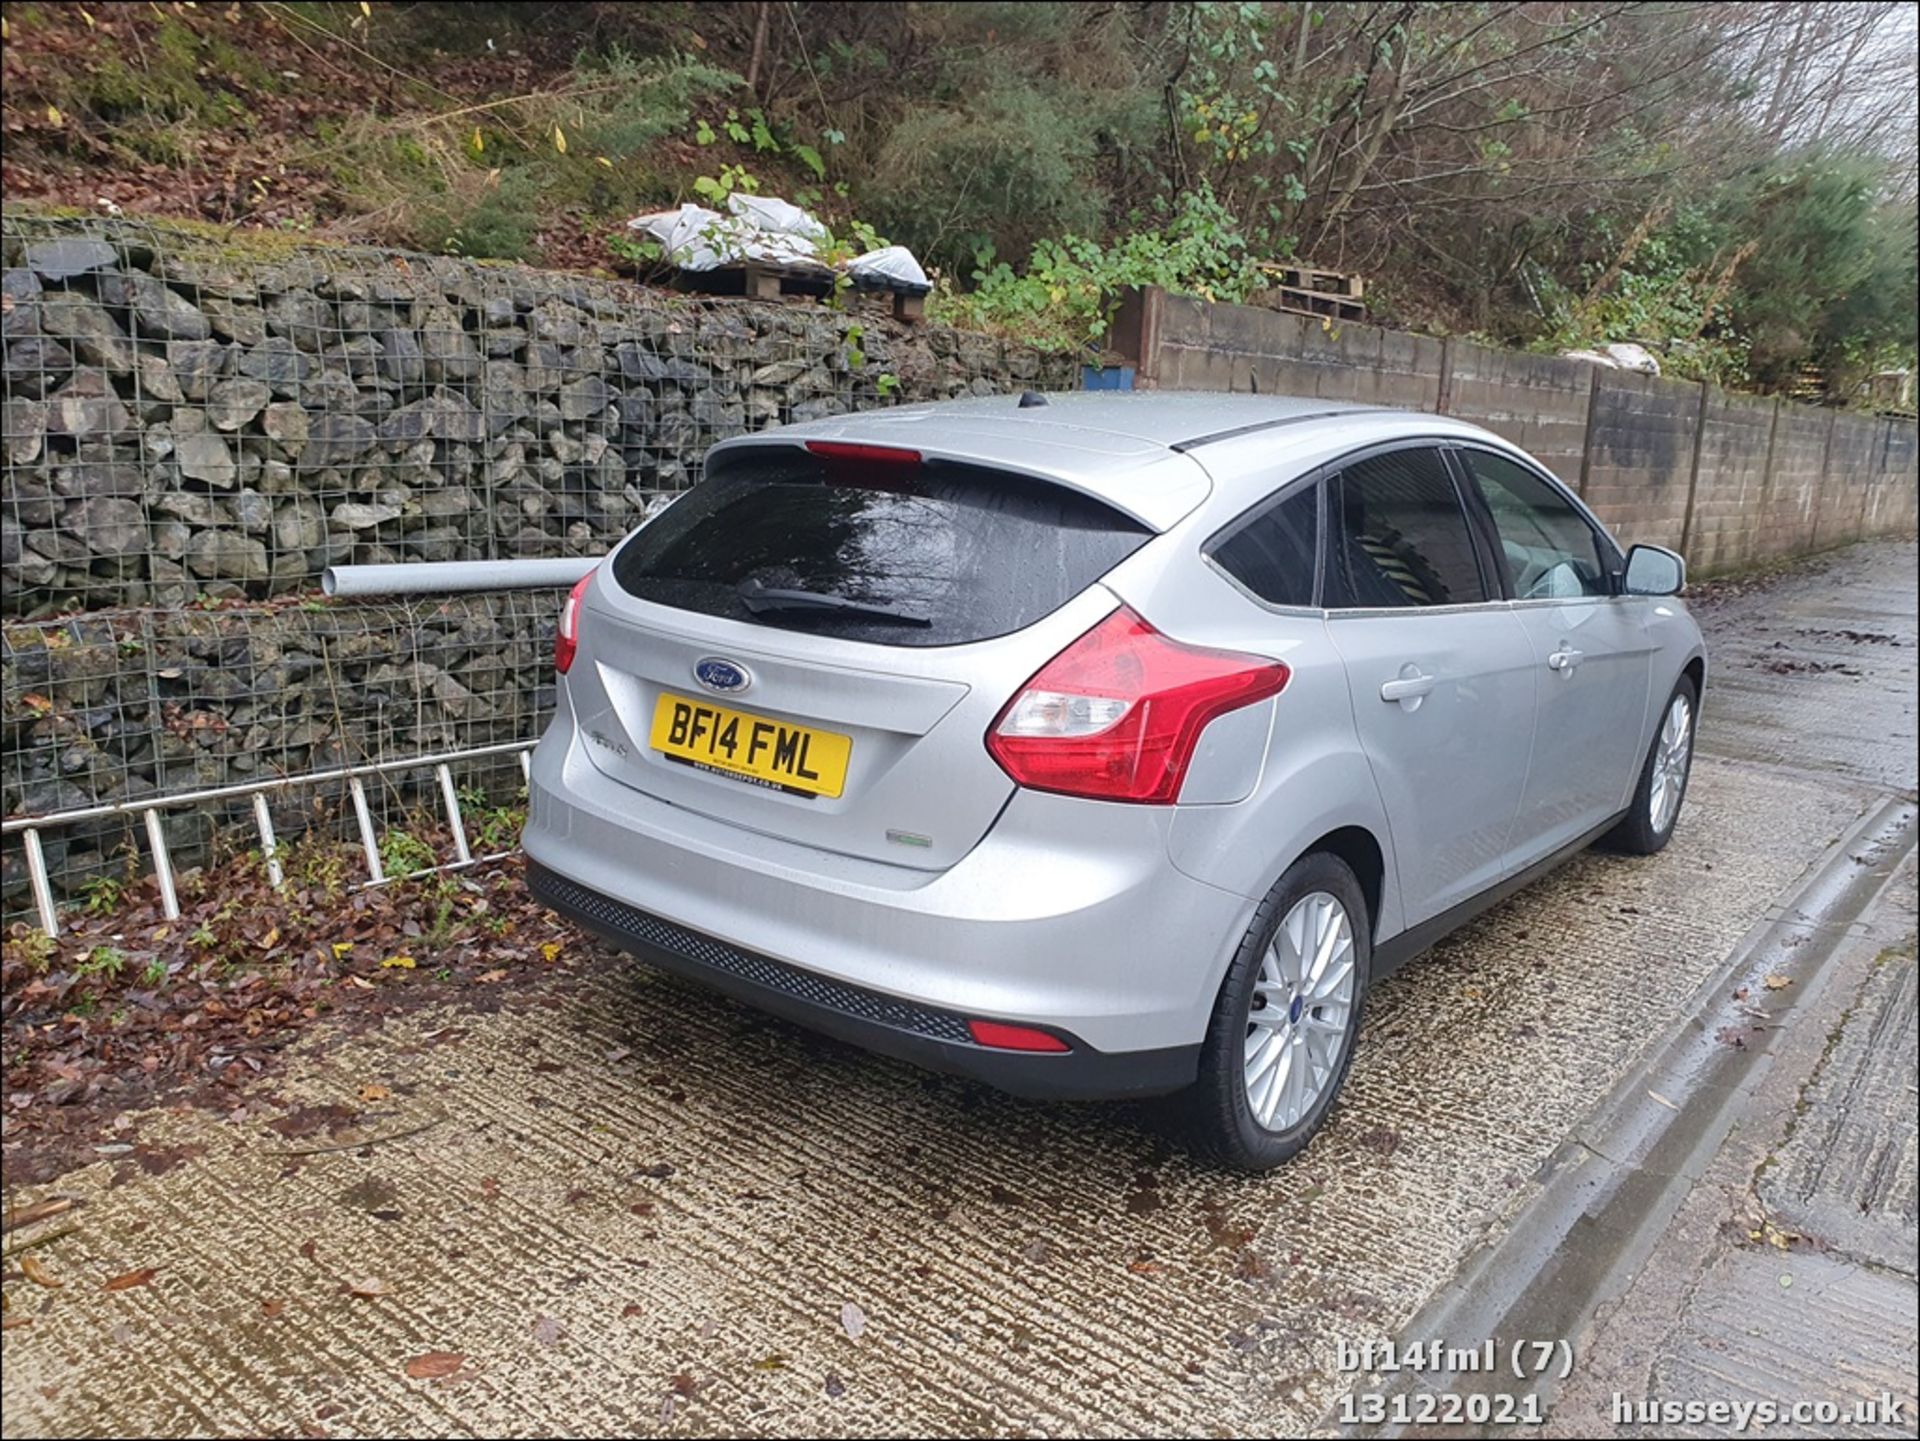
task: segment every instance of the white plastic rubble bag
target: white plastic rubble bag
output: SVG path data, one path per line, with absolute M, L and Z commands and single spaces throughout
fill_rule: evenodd
M 930 289 L 930 282 L 925 272 L 910 251 L 903 246 L 893 245 L 869 252 L 853 259 L 845 266 L 847 274 L 857 282 L 884 283 L 890 288 L 924 291 Z
M 810 255 L 832 239 L 827 228 L 807 211 L 782 199 L 774 197 L 764 197 L 736 192 L 728 197 L 728 207 L 732 214 L 766 237 L 787 236 L 805 244 L 805 253 Z

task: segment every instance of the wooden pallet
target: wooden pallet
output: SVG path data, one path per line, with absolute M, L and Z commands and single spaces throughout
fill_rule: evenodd
M 750 261 L 701 271 L 670 268 L 663 278 L 677 290 L 703 294 L 742 295 L 757 299 L 776 299 L 784 295 L 827 296 L 835 290 L 837 275 L 821 267 Z M 925 295 L 883 287 L 856 286 L 863 293 L 891 294 L 894 318 L 904 321 L 918 321 L 924 317 Z
M 1259 268 L 1271 278 L 1276 288 L 1288 289 L 1319 295 L 1336 296 L 1358 302 L 1364 298 L 1365 280 L 1361 275 L 1333 270 L 1302 262 L 1287 264 L 1275 262 L 1262 264 Z
M 1288 313 L 1356 322 L 1365 321 L 1367 312 L 1363 302 L 1345 297 L 1289 286 L 1275 286 L 1254 294 L 1253 302 L 1266 308 Z

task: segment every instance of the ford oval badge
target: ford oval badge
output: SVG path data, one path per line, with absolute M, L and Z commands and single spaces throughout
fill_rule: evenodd
M 739 693 L 748 689 L 752 682 L 751 674 L 741 665 L 718 657 L 706 657 L 696 662 L 693 672 L 696 679 L 702 686 L 712 691 L 727 694 Z

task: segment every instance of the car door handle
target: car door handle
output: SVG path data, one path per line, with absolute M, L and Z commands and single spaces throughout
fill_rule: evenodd
M 1424 697 L 1432 692 L 1438 682 L 1434 675 L 1416 674 L 1382 683 L 1380 690 L 1381 699 L 1386 702 L 1396 702 Z
M 1583 652 L 1577 649 L 1564 648 L 1550 654 L 1547 659 L 1548 668 L 1557 671 L 1570 671 L 1579 665 L 1583 657 Z

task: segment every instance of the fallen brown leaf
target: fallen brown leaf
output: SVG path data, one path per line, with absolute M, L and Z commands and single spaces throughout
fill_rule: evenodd
M 59 1289 L 65 1285 L 64 1280 L 53 1274 L 51 1270 L 36 1256 L 30 1254 L 22 1257 L 20 1263 L 21 1270 L 27 1279 L 37 1285 L 51 1289 Z
M 462 1353 L 438 1352 L 428 1352 L 407 1361 L 403 1370 L 410 1379 L 437 1379 L 449 1376 L 460 1370 L 466 1359 Z
M 363 1103 L 372 1103 L 389 1099 L 392 1091 L 386 1086 L 374 1082 L 362 1087 L 358 1099 Z
M 1793 984 L 1792 978 L 1778 973 L 1766 976 L 1764 983 L 1766 989 L 1773 991 L 1785 989 Z
M 0 1330 L 9 1330 L 32 1324 L 32 1317 L 14 1315 L 8 1315 L 0 1319 Z
M 116 1276 L 105 1283 L 102 1289 L 106 1291 L 120 1291 L 149 1285 L 156 1276 L 159 1268 L 155 1267 L 145 1267 Z

